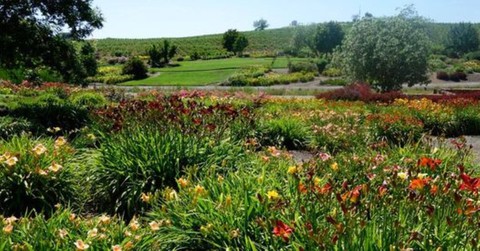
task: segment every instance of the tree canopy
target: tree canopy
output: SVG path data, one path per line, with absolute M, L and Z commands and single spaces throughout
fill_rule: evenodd
M 452 55 L 457 57 L 470 52 L 478 50 L 480 45 L 479 34 L 476 28 L 470 23 L 459 23 L 451 27 L 448 34 L 447 43 L 447 50 L 448 54 Z
M 264 30 L 269 27 L 269 25 L 267 21 L 268 20 L 266 20 L 262 18 L 261 19 L 254 21 L 253 25 L 256 31 L 260 31 Z
M 230 52 L 234 52 L 236 54 L 242 54 L 244 50 L 249 44 L 248 40 L 245 35 L 240 33 L 235 29 L 229 29 L 228 31 L 224 33 L 222 42 L 223 48 Z
M 99 11 L 91 6 L 92 0 L 64 0 L 60 1 L 34 0 L 2 0 L 0 4 L 0 46 L 2 53 L 0 53 L 0 66 L 7 68 L 34 68 L 40 66 L 50 67 L 63 75 L 65 81 L 75 81 L 85 74 L 79 54 L 71 42 L 73 40 L 79 40 L 91 34 L 94 29 L 101 28 L 103 19 Z
M 402 84 L 407 84 L 410 86 L 421 83 L 426 84 L 429 80 L 427 75 L 428 69 L 428 58 L 430 51 L 430 43 L 426 34 L 423 28 L 424 19 L 416 15 L 416 13 L 412 14 L 410 10 L 403 10 L 399 15 L 392 17 L 376 18 L 370 17 L 366 17 L 354 23 L 352 28 L 346 36 L 340 51 L 335 54 L 334 58 L 336 62 L 340 64 L 349 78 L 354 81 L 361 81 L 366 82 L 383 91 L 398 90 L 402 88 Z

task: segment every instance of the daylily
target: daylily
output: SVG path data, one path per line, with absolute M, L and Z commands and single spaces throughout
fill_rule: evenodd
M 409 189 L 414 190 L 421 190 L 433 179 L 429 178 L 419 178 L 412 180 L 409 186 Z
M 160 228 L 160 224 L 155 221 L 153 221 L 149 223 L 149 225 L 152 231 L 158 231 Z
M 122 251 L 122 249 L 120 245 L 116 245 L 112 246 L 112 251 Z
M 97 228 L 93 228 L 93 229 L 88 231 L 87 234 L 88 238 L 92 238 L 96 237 L 98 233 L 98 229 Z
M 291 175 L 293 175 L 297 173 L 297 167 L 295 166 L 290 166 L 288 169 L 287 173 Z
M 8 234 L 12 233 L 13 229 L 13 225 L 11 224 L 6 225 L 3 229 L 3 232 L 7 234 Z
M 43 154 L 47 151 L 47 148 L 42 144 L 40 143 L 36 145 L 32 150 L 35 154 L 35 155 L 39 156 Z
M 65 145 L 67 141 L 66 140 L 63 136 L 59 137 L 55 140 L 55 147 L 59 147 Z
M 397 175 L 397 177 L 403 180 L 406 180 L 408 178 L 408 174 L 404 172 L 399 172 Z
M 267 192 L 267 195 L 268 199 L 273 200 L 275 200 L 279 198 L 280 197 L 277 191 L 275 190 L 271 190 Z
M 141 200 L 146 203 L 149 203 L 151 199 L 151 193 L 148 193 L 146 194 L 142 192 L 141 196 Z
M 64 229 L 60 229 L 58 232 L 60 238 L 63 239 L 68 235 L 68 232 Z
M 64 167 L 59 164 L 55 163 L 52 164 L 52 165 L 48 167 L 48 170 L 52 171 L 54 173 L 58 172 L 59 170 L 63 168 Z
M 425 167 L 427 167 L 428 166 L 432 171 L 436 169 L 442 162 L 442 160 L 438 159 L 432 159 L 427 157 L 423 157 L 418 160 L 418 166 Z
M 18 162 L 18 158 L 14 156 L 9 158 L 4 162 L 9 166 L 11 167 L 13 166 Z
M 206 191 L 204 187 L 200 185 L 197 185 L 194 189 L 195 194 L 198 195 L 202 195 L 206 193 Z
M 89 245 L 85 243 L 81 240 L 80 239 L 78 240 L 73 244 L 76 246 L 77 250 L 85 250 L 89 248 Z
M 282 238 L 285 242 L 288 242 L 290 237 L 293 232 L 293 229 L 289 226 L 283 222 L 279 220 L 277 220 L 273 230 L 273 234 L 277 236 Z
M 478 193 L 478 189 L 480 188 L 480 178 L 473 178 L 464 173 L 463 172 L 460 176 L 463 182 L 460 186 L 459 190 L 466 190 L 470 191 L 474 193 Z
M 105 224 L 105 225 L 110 223 L 111 219 L 109 216 L 103 215 L 99 217 L 99 219 L 100 223 Z
M 189 181 L 183 178 L 179 178 L 177 181 L 180 186 L 180 187 L 184 188 L 188 186 L 189 185 Z

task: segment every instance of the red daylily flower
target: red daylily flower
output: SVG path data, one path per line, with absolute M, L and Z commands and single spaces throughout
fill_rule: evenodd
M 463 182 L 460 186 L 459 189 L 462 190 L 466 190 L 470 191 L 474 193 L 478 193 L 478 189 L 480 188 L 480 178 L 473 178 L 464 173 L 463 172 L 460 176 Z
M 289 226 L 283 222 L 277 219 L 276 224 L 273 230 L 273 234 L 279 237 L 283 238 L 284 241 L 287 242 L 289 241 L 289 238 L 293 232 L 293 229 Z
M 432 159 L 427 157 L 423 157 L 418 160 L 418 166 L 422 167 L 426 167 L 428 166 L 432 171 L 436 169 L 442 162 L 442 160 L 438 159 Z

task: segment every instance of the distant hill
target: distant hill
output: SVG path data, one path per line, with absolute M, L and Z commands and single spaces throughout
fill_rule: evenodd
M 250 31 L 244 32 L 249 41 L 249 45 L 245 50 L 252 55 L 272 55 L 287 48 L 290 44 L 295 31 L 295 27 L 284 27 L 286 28 L 271 29 L 260 31 Z M 223 34 L 208 35 L 178 38 L 167 38 L 179 47 L 179 56 L 189 56 L 196 52 L 203 56 L 220 57 L 227 54 L 221 44 Z M 98 51 L 102 56 L 125 55 L 144 55 L 147 49 L 153 44 L 157 44 L 164 38 L 140 39 L 118 39 L 108 38 L 95 40 Z M 440 47 L 446 42 L 449 29 L 454 24 L 450 23 L 429 23 L 427 30 L 428 34 L 435 46 Z M 343 23 L 345 30 L 348 30 L 352 23 Z M 475 25 L 480 33 L 480 23 Z
M 277 51 L 281 51 L 289 45 L 294 33 L 294 28 L 290 27 L 273 29 L 261 31 L 253 31 L 243 32 L 247 37 L 249 41 L 249 45 L 245 52 L 265 54 L 271 54 Z M 222 34 L 209 35 L 178 38 L 167 38 L 179 47 L 179 56 L 188 56 L 196 52 L 202 55 L 218 56 L 227 54 L 222 47 Z M 118 39 L 108 38 L 104 39 L 95 40 L 98 51 L 102 56 L 118 54 L 131 55 L 138 55 L 145 54 L 145 51 L 153 44 L 157 44 L 163 40 L 163 38 L 141 39 Z

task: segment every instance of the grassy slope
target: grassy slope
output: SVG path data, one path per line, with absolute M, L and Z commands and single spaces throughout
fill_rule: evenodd
M 250 31 L 244 33 L 249 40 L 249 45 L 246 50 L 247 52 L 280 51 L 284 49 L 289 44 L 295 29 L 287 27 L 288 28 L 273 29 L 262 31 Z M 199 36 L 180 38 L 168 38 L 179 47 L 179 55 L 184 56 L 189 56 L 195 51 L 204 54 L 214 55 L 225 52 L 221 44 L 223 34 L 216 34 L 212 35 Z M 116 51 L 125 52 L 128 54 L 144 54 L 147 49 L 153 44 L 158 44 L 163 38 L 141 39 L 109 39 L 96 40 L 97 47 L 101 55 L 110 55 Z
M 283 57 L 281 58 L 277 58 L 274 63 L 272 58 L 235 58 L 214 60 L 202 61 L 190 61 L 182 62 L 180 67 L 154 69 L 153 71 L 161 73 L 160 74 L 143 80 L 131 81 L 121 84 L 122 85 L 136 86 L 143 85 L 181 85 L 185 86 L 204 85 L 221 82 L 225 80 L 235 72 L 242 68 L 255 65 L 270 65 L 274 68 L 286 68 L 288 63 L 288 59 Z M 303 59 L 292 58 L 291 61 L 297 61 Z

